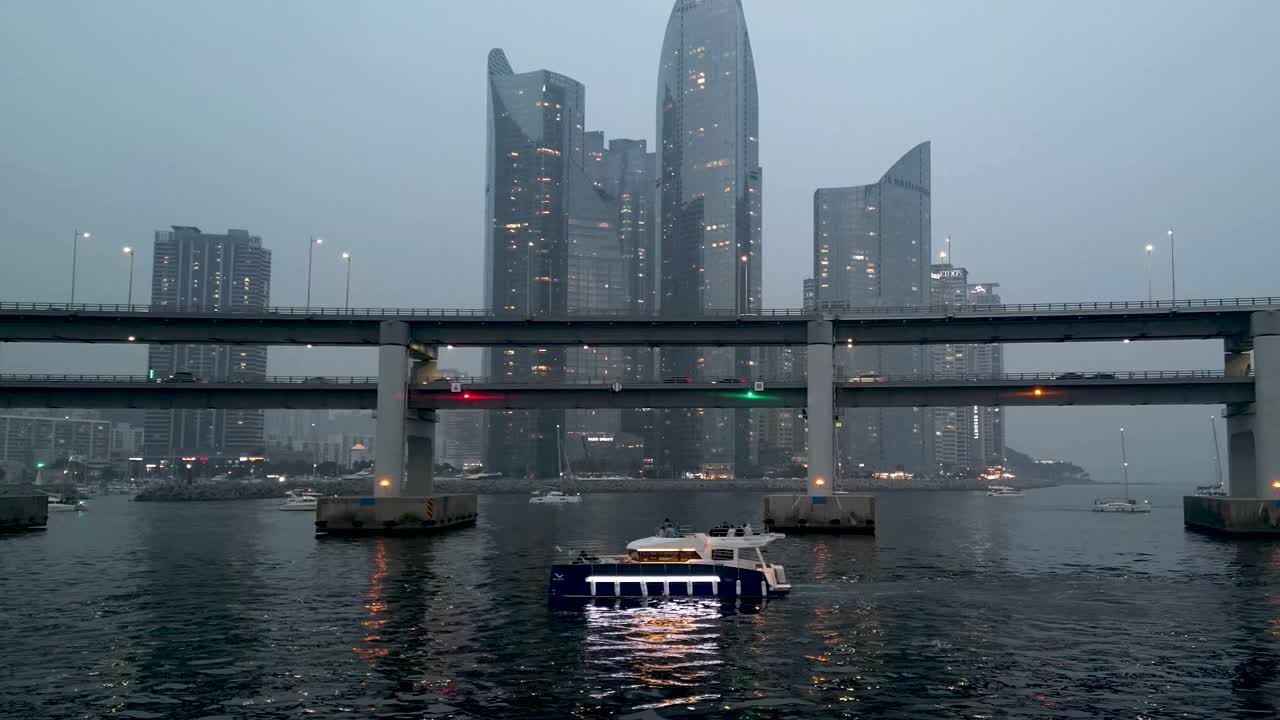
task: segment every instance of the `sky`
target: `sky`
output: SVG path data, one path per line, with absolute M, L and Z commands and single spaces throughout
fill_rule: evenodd
M 69 296 L 72 235 L 77 228 L 95 234 L 80 247 L 77 300 L 124 302 L 130 266 L 120 247 L 138 247 L 134 299 L 146 298 L 153 232 L 173 224 L 248 229 L 274 251 L 273 303 L 302 304 L 309 235 L 327 238 L 317 257 L 312 291 L 317 303 L 341 304 L 344 286 L 339 250 L 352 251 L 352 304 L 369 306 L 478 307 L 482 288 L 486 53 L 502 46 L 517 72 L 546 68 L 574 77 L 586 86 L 588 129 L 653 142 L 658 60 L 669 0 L 510 0 L 341 2 L 334 0 L 0 0 L 0 299 L 65 301 Z M 1155 243 L 1152 280 L 1156 297 L 1170 296 L 1168 227 L 1175 227 L 1178 297 L 1278 295 L 1272 273 L 1280 257 L 1279 49 L 1280 3 L 1265 1 L 914 2 L 899 0 L 743 0 L 758 75 L 764 196 L 764 305 L 795 308 L 812 264 L 812 198 L 815 188 L 873 183 L 902 154 L 922 140 L 931 140 L 934 249 L 950 234 L 954 258 L 978 282 L 999 282 L 1005 302 L 1141 299 L 1147 295 L 1146 243 Z M 1010 409 L 1008 444 L 1036 455 L 1079 460 L 1101 480 L 1119 476 L 1118 428 L 1127 426 L 1131 466 L 1142 481 L 1200 483 L 1213 468 L 1207 419 L 1217 407 Z M 1008 371 L 1221 368 L 1220 342 L 1010 346 L 1005 354 Z M 0 346 L 0 369 L 9 372 L 140 372 L 146 361 L 141 347 Z M 269 364 L 272 374 L 366 374 L 375 364 L 370 351 L 275 348 Z M 479 369 L 477 351 L 453 351 L 441 364 Z

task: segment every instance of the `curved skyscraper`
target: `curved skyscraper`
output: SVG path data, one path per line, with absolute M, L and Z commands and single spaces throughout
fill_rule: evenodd
M 817 309 L 913 307 L 930 304 L 931 179 L 929 142 L 923 142 L 906 153 L 873 185 L 817 189 L 814 198 L 814 277 Z M 888 471 L 899 467 L 912 472 L 933 472 L 931 416 L 919 408 L 859 408 L 845 412 L 838 453 L 853 470 Z M 923 348 L 906 346 L 870 346 L 836 351 L 837 376 L 916 374 L 925 370 L 927 357 Z
M 660 61 L 657 94 L 657 134 L 659 161 L 658 214 L 658 304 L 663 314 L 688 315 L 709 312 L 750 312 L 759 306 L 761 294 L 761 170 L 759 166 L 758 104 L 755 69 L 744 14 L 739 0 L 676 0 L 668 22 Z M 684 473 L 708 462 L 728 468 L 736 464 L 739 474 L 750 462 L 750 411 L 667 412 L 658 467 Z M 663 351 L 664 374 L 710 378 L 749 376 L 750 350 L 705 348 Z

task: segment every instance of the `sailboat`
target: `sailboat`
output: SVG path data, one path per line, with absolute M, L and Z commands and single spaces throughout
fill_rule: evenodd
M 1091 510 L 1095 512 L 1110 512 L 1147 513 L 1151 511 L 1150 502 L 1145 500 L 1140 503 L 1128 496 L 1128 465 L 1124 429 L 1120 428 L 1122 458 L 1124 498 L 1104 498 L 1095 500 Z
M 1215 469 L 1217 480 L 1217 485 L 1211 485 L 1197 486 L 1195 495 L 1206 496 L 1222 497 L 1227 495 L 1222 476 L 1222 471 L 1220 453 L 1218 439 L 1216 429 L 1216 418 L 1211 416 L 1212 437 L 1215 454 Z
M 575 494 L 571 495 L 564 492 L 564 480 L 567 473 L 571 474 L 571 470 L 566 469 L 568 465 L 566 456 L 562 449 L 560 427 L 557 425 L 557 447 L 558 455 L 557 459 L 558 473 L 560 477 L 560 490 L 548 492 L 542 495 L 536 495 L 529 500 L 529 504 L 575 504 L 581 502 L 581 495 Z M 566 467 L 561 467 L 562 461 Z

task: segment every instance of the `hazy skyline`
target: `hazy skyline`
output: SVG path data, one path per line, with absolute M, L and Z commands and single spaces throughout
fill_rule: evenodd
M 65 301 L 68 297 L 72 229 L 96 234 L 81 245 L 78 300 L 123 303 L 128 269 L 124 244 L 149 258 L 154 230 L 178 223 L 216 232 L 239 227 L 261 236 L 274 253 L 273 304 L 303 304 L 308 235 L 327 238 L 316 258 L 314 304 L 342 304 L 343 270 L 337 252 L 353 251 L 352 305 L 480 306 L 482 296 L 485 61 L 489 49 L 501 46 L 520 68 L 559 71 L 585 84 L 587 129 L 652 142 L 658 59 L 670 2 L 326 2 L 10 1 L 0 6 L 0 83 L 6 102 L 0 126 L 0 242 L 7 255 L 0 272 L 4 299 Z M 758 73 L 764 194 L 764 305 L 796 307 L 811 265 L 813 189 L 873 182 L 901 154 L 925 139 L 933 143 L 933 246 L 952 235 L 954 261 L 969 268 L 974 282 L 999 282 L 1006 302 L 1138 299 L 1146 296 L 1144 244 L 1156 243 L 1155 294 L 1169 295 L 1167 226 L 1176 226 L 1181 298 L 1276 294 L 1272 273 L 1280 211 L 1270 192 L 1280 184 L 1278 58 L 1269 43 L 1280 20 L 1280 4 L 1257 2 L 1095 2 L 1064 6 L 1007 2 L 960 4 L 743 0 Z M 1009 443 L 1013 448 L 1079 460 L 1097 475 L 1119 468 L 1114 429 L 1131 426 L 1131 462 L 1182 482 L 1212 469 L 1206 408 L 1010 410 Z M 1220 343 L 1008 347 L 1007 370 L 1219 368 Z M 0 368 L 10 371 L 140 372 L 142 348 L 3 347 Z M 273 373 L 365 373 L 374 363 L 369 352 L 272 349 Z M 148 262 L 138 262 L 134 298 L 146 298 Z M 442 364 L 479 367 L 469 354 Z

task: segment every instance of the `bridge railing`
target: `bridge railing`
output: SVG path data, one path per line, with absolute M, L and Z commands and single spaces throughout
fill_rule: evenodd
M 1255 309 L 1280 307 L 1280 296 L 1188 299 L 1179 301 L 1161 300 L 1150 301 L 1140 300 L 1049 303 L 985 304 L 861 307 L 853 308 L 829 306 L 814 310 L 790 308 L 760 309 L 746 314 L 730 310 L 710 310 L 697 314 L 679 314 L 625 310 L 594 310 L 530 316 L 472 308 L 333 307 L 275 306 L 258 308 L 96 303 L 0 302 L 0 311 L 123 314 L 152 314 L 205 316 L 211 313 L 234 315 L 276 315 L 340 319 L 347 318 L 363 320 L 392 318 L 421 319 L 435 318 L 442 319 L 459 318 L 548 321 L 605 319 L 610 320 L 745 320 L 815 317 L 820 314 L 843 318 L 904 315 L 971 315 L 1017 313 L 1047 313 L 1198 310 L 1207 309 Z
M 1229 377 L 1252 377 L 1252 370 L 1248 376 L 1228 375 L 1221 370 L 1040 372 L 989 374 L 954 374 L 936 373 L 887 375 L 871 373 L 853 376 L 837 376 L 836 383 L 847 386 L 876 383 L 919 384 L 953 384 L 992 382 L 1069 382 L 1073 381 L 1122 382 L 1137 380 L 1166 380 L 1221 379 Z M 748 390 L 758 381 L 770 386 L 806 383 L 803 375 L 756 376 L 736 381 L 719 381 L 679 377 L 662 380 L 629 380 L 605 376 L 568 376 L 561 378 L 524 379 L 478 376 L 441 377 L 427 382 L 414 383 L 411 387 L 445 388 L 456 382 L 464 386 L 500 385 L 514 386 L 552 386 L 575 385 L 609 387 L 616 382 L 624 386 L 664 386 Z M 0 384 L 96 383 L 189 385 L 308 385 L 377 385 L 377 376 L 268 376 L 264 378 L 219 379 L 197 378 L 190 379 L 150 378 L 145 375 L 110 374 L 0 374 Z

